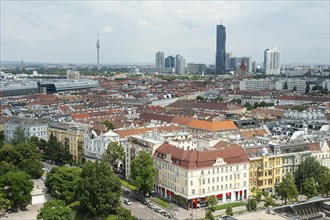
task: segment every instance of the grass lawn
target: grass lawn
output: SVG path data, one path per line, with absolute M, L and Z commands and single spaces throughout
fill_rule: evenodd
M 138 188 L 127 181 L 126 180 L 120 179 L 121 184 L 126 187 L 134 191 L 138 190 L 136 189 Z
M 169 206 L 169 202 L 167 202 L 167 201 L 157 197 L 154 197 L 150 198 L 150 199 L 159 205 L 165 208 L 168 208 Z
M 231 203 L 218 205 L 213 208 L 216 210 L 221 210 L 225 209 L 229 206 L 233 208 L 241 206 L 245 206 L 245 203 L 243 202 L 235 202 Z

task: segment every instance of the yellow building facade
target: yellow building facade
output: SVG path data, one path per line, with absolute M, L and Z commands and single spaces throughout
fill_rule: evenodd
M 49 137 L 52 133 L 57 139 L 57 141 L 62 143 L 64 147 L 68 147 L 68 148 L 73 160 L 78 161 L 82 159 L 84 155 L 84 136 L 86 132 L 91 126 L 89 125 L 81 124 L 77 123 L 71 124 L 56 123 L 51 123 L 48 128 L 48 133 Z
M 275 192 L 276 186 L 278 184 L 281 182 L 282 174 L 282 156 L 274 154 L 270 148 L 262 147 L 264 148 L 253 148 L 245 149 L 249 156 L 249 170 L 250 192 L 254 188 L 258 190 L 270 192 Z

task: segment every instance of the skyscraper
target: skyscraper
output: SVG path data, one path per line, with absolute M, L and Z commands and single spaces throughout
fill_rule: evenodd
M 165 66 L 164 63 L 164 52 L 158 51 L 156 54 L 156 67 L 159 68 L 163 68 Z
M 185 72 L 185 58 L 184 60 L 183 56 L 179 55 L 176 55 L 176 62 L 175 60 L 176 64 L 175 69 L 176 74 L 184 74 Z
M 175 68 L 175 57 L 171 56 L 167 56 L 169 57 L 165 58 L 165 67 L 168 68 Z
M 217 30 L 216 49 L 216 69 L 215 73 L 218 74 L 225 74 L 225 67 L 226 53 L 225 49 L 226 39 L 226 28 L 221 24 L 219 25 L 217 25 Z
M 279 75 L 280 73 L 281 64 L 280 61 L 280 52 L 276 46 L 275 48 L 270 50 L 268 49 L 267 48 L 264 52 L 264 68 L 263 72 L 267 75 Z
M 99 37 L 99 33 L 97 33 L 97 41 L 96 45 L 97 51 L 97 70 L 100 70 L 99 61 L 99 52 L 100 46 Z

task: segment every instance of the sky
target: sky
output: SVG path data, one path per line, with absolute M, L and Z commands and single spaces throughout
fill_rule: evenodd
M 181 54 L 187 62 L 213 64 L 215 63 L 216 25 L 222 23 L 226 28 L 227 41 L 226 46 L 226 52 L 232 52 L 234 56 L 250 56 L 258 63 L 263 63 L 263 50 L 277 46 L 281 53 L 282 64 L 330 64 L 330 32 L 330 4 L 328 0 L 316 1 L 303 0 L 299 1 L 264 1 L 260 0 L 248 1 L 91 1 L 84 0 L 69 1 L 18 1 L 0 0 L 0 61 L 46 62 L 61 63 L 96 63 L 96 40 L 98 31 L 101 46 L 100 51 L 100 64 L 125 64 L 154 63 L 156 51 L 164 51 L 165 56 Z

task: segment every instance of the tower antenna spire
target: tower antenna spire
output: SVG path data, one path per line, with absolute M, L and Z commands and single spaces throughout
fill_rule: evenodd
M 96 45 L 97 51 L 97 70 L 99 71 L 100 70 L 99 61 L 99 52 L 100 46 L 99 37 L 99 33 L 97 30 L 97 41 Z

